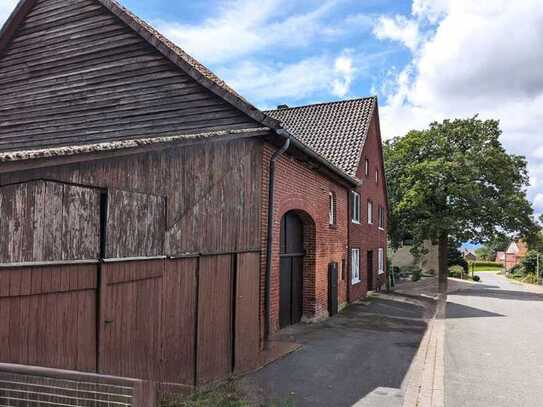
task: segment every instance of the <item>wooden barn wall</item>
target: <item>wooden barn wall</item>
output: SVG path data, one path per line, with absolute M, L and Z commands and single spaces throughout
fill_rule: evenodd
M 98 190 L 50 182 L 37 181 L 26 183 L 0 187 L 0 263 L 9 263 L 97 259 L 99 254 L 100 226 L 100 194 Z
M 138 155 L 0 175 L 0 185 L 39 179 L 45 179 L 109 189 L 108 210 L 108 257 L 132 257 L 136 255 L 176 255 L 190 253 L 217 253 L 259 250 L 261 163 L 261 142 L 253 139 L 225 142 L 211 142 Z M 139 239 L 130 241 L 133 237 L 153 235 L 152 242 Z M 166 205 L 166 222 L 162 218 L 162 205 Z M 166 231 L 161 238 L 159 231 L 164 222 Z M 163 244 L 163 253 L 159 253 Z
M 0 268 L 0 361 L 4 362 L 92 372 L 96 370 L 96 279 L 97 265 L 74 265 L 70 266 L 59 266 L 16 268 Z
M 100 4 L 91 0 L 38 0 L 0 58 L 0 151 L 4 151 L 98 142 L 131 138 L 200 132 L 215 129 L 257 128 L 258 124 L 197 83 L 163 56 Z

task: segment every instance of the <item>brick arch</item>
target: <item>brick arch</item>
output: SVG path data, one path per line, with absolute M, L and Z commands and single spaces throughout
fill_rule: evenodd
M 280 242 L 280 226 L 284 216 L 288 213 L 293 213 L 297 215 L 301 221 L 303 226 L 303 234 L 305 255 L 303 262 L 303 319 L 311 319 L 315 316 L 316 306 L 316 240 L 317 229 L 315 221 L 316 208 L 308 204 L 307 200 L 300 197 L 291 197 L 283 202 L 278 209 L 277 223 L 278 221 L 278 228 L 276 228 L 277 238 L 275 241 Z M 279 293 L 280 254 L 280 250 L 276 250 L 274 256 L 274 274 L 276 277 L 276 293 Z M 275 325 L 278 327 L 278 317 Z

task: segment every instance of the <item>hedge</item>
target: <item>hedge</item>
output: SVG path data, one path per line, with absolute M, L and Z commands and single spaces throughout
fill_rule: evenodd
M 499 268 L 503 268 L 503 264 L 501 263 L 489 261 L 477 261 L 473 262 L 469 262 L 469 264 L 470 266 L 475 265 L 475 267 L 484 267 Z

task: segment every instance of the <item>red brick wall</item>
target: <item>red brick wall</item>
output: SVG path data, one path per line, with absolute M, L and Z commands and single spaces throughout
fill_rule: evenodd
M 383 168 L 381 142 L 377 112 L 376 112 L 370 126 L 367 139 L 363 150 L 357 174 L 357 178 L 361 180 L 363 184 L 355 190 L 360 194 L 361 206 L 361 217 L 359 225 L 351 222 L 349 217 L 350 248 L 360 248 L 360 283 L 352 285 L 349 276 L 349 302 L 355 301 L 366 296 L 368 289 L 367 284 L 368 280 L 367 269 L 367 251 L 373 251 L 373 272 L 374 290 L 386 283 L 386 276 L 378 273 L 378 249 L 383 247 L 384 251 L 385 270 L 386 268 L 387 229 L 386 218 L 384 231 L 379 229 L 378 209 L 380 206 L 386 208 L 385 180 L 383 174 Z M 373 224 L 368 224 L 368 200 L 373 201 Z M 365 176 L 365 163 L 366 157 L 369 161 L 369 175 Z M 349 271 L 352 271 L 351 256 L 349 251 Z M 375 170 L 378 170 L 378 182 L 375 181 Z
M 341 273 L 342 259 L 347 265 L 347 231 L 348 191 L 345 187 L 322 175 L 285 153 L 279 159 L 276 166 L 273 256 L 271 292 L 271 316 L 273 333 L 279 329 L 279 258 L 280 222 L 283 215 L 290 210 L 296 210 L 306 214 L 302 218 L 306 223 L 310 218 L 315 226 L 309 228 L 305 224 L 306 242 L 311 239 L 309 234 L 314 233 L 314 252 L 306 255 L 304 267 L 304 318 L 315 319 L 326 317 L 328 313 L 328 266 L 331 261 L 339 264 L 338 303 L 343 305 L 347 300 L 347 272 Z M 262 270 L 265 271 L 266 263 L 265 253 L 267 239 L 268 181 L 270 159 L 276 148 L 266 143 L 263 150 L 263 175 L 261 227 L 262 235 Z M 330 226 L 328 220 L 329 191 L 335 192 L 337 217 L 335 226 Z M 262 304 L 264 296 L 264 271 L 262 285 Z

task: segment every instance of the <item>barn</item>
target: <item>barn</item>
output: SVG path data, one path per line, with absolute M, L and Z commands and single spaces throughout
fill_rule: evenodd
M 170 391 L 208 384 L 258 367 L 275 354 L 270 340 L 282 328 L 300 321 L 319 321 L 385 284 L 386 193 L 376 97 L 261 112 L 196 60 L 113 0 L 21 0 L 0 33 L 0 402 L 48 401 L 53 391 L 62 405 L 81 405 L 83 399 L 101 406 L 115 400 L 118 405 L 150 405 L 156 391 Z

